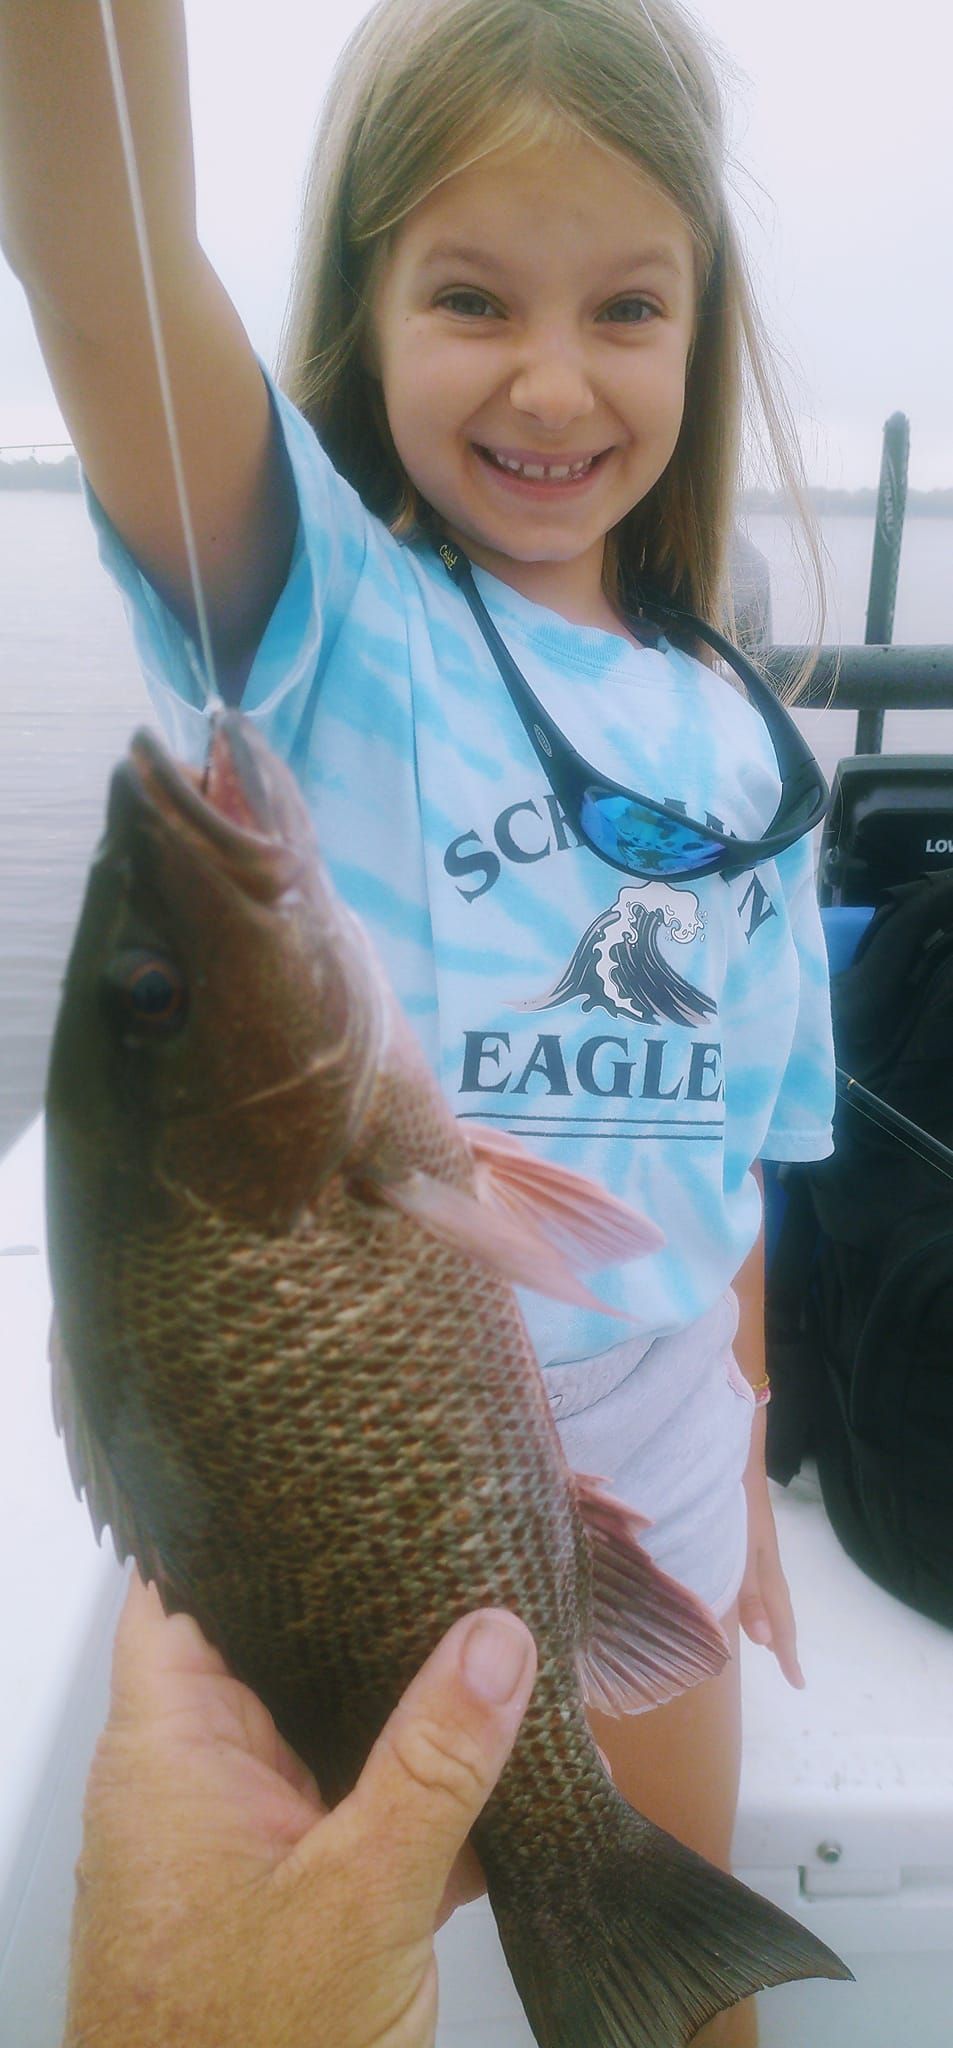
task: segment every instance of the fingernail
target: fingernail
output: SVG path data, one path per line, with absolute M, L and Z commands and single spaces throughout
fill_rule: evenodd
M 529 1650 L 526 1633 L 522 1625 L 510 1614 L 484 1614 L 474 1622 L 465 1639 L 462 1652 L 462 1669 L 469 1688 L 475 1695 L 489 1704 L 503 1705 L 512 1698 L 525 1671 Z
M 768 1645 L 771 1641 L 771 1629 L 769 1623 L 764 1619 L 753 1621 L 749 1629 L 752 1640 L 763 1645 Z

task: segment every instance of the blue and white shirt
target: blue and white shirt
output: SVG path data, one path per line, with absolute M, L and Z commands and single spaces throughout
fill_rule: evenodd
M 294 559 L 246 686 L 241 708 L 296 772 L 313 812 L 319 843 L 341 894 L 364 921 L 456 1115 L 515 1132 L 535 1151 L 588 1173 L 654 1219 L 667 1241 L 651 1258 L 593 1276 L 593 1291 L 631 1316 L 631 1335 L 678 1331 L 706 1311 L 729 1286 L 756 1238 L 761 1215 L 753 1161 L 818 1159 L 832 1150 L 833 1065 L 827 968 L 808 841 L 730 881 L 715 876 L 680 885 L 627 878 L 576 841 L 552 793 L 467 604 L 430 546 L 397 542 L 335 471 L 303 417 L 275 391 L 301 509 Z M 518 666 L 580 754 L 624 785 L 718 818 L 738 836 L 756 839 L 774 815 L 781 791 L 772 743 L 759 716 L 727 681 L 666 643 L 642 650 L 617 635 L 572 624 L 476 568 L 476 583 Z M 184 758 L 203 759 L 207 737 L 196 651 L 93 502 L 102 557 L 126 597 L 148 690 L 167 738 Z M 542 1365 L 592 1355 L 629 1335 L 619 1321 L 524 1294 L 520 1299 Z

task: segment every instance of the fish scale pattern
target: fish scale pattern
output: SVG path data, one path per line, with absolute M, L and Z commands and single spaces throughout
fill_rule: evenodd
M 94 1354 L 71 1358 L 81 1398 L 90 1374 L 115 1389 L 106 1447 L 112 1474 L 165 1566 L 170 1603 L 188 1605 L 240 1674 L 263 1693 L 277 1720 L 334 1792 L 361 1763 L 346 1730 L 375 1730 L 426 1652 L 454 1617 L 481 1604 L 508 1604 L 522 1612 L 544 1649 L 538 1708 L 523 1736 L 527 1767 L 553 1774 L 549 1689 L 559 1698 L 558 1728 L 573 1736 L 576 1772 L 590 1749 L 573 1663 L 588 1630 L 587 1545 L 551 1415 L 512 1291 L 490 1271 L 359 1192 L 360 1180 L 340 1173 L 288 1234 L 262 1234 L 186 1203 L 175 1221 L 164 1201 L 160 1228 L 112 1214 L 80 1264 L 90 1295 L 75 1323 L 96 1333 Z M 417 1159 L 463 1183 L 473 1172 L 455 1128 L 421 1146 L 419 1099 L 391 1073 L 376 1094 L 371 1117 L 379 1132 L 415 1128 Z M 334 1701 L 346 1726 L 333 1733 Z

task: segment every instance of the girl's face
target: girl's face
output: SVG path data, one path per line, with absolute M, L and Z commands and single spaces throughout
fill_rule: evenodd
M 395 445 L 409 478 L 473 559 L 523 592 L 563 611 L 593 603 L 600 588 L 605 534 L 651 489 L 668 464 L 678 439 L 696 307 L 694 242 L 676 206 L 644 176 L 583 138 L 572 137 L 564 147 L 540 146 L 517 156 L 492 155 L 447 180 L 406 218 L 388 257 L 372 307 L 372 350 Z

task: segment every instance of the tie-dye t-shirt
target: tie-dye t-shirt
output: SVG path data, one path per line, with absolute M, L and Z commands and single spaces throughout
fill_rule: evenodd
M 645 1260 L 594 1275 L 593 1290 L 631 1317 L 630 1334 L 672 1332 L 702 1315 L 731 1283 L 757 1235 L 761 1206 L 752 1161 L 817 1159 L 831 1151 L 833 1067 L 827 970 L 807 841 L 729 881 L 716 876 L 680 885 L 625 877 L 576 841 L 548 784 L 468 606 L 431 547 L 397 542 L 333 469 L 303 417 L 278 393 L 273 394 L 300 499 L 300 521 L 293 563 L 246 685 L 241 708 L 298 774 L 337 888 L 365 923 L 456 1115 L 515 1133 L 536 1153 L 577 1167 L 650 1215 L 665 1233 L 665 1248 Z M 613 634 L 572 624 L 477 568 L 476 583 L 520 669 L 579 752 L 622 784 L 718 819 L 742 838 L 757 838 L 776 811 L 780 784 L 772 744 L 759 716 L 727 681 L 668 644 L 642 649 Z M 92 503 L 103 558 L 126 596 L 148 688 L 164 733 L 184 758 L 202 759 L 207 739 L 197 653 Z M 619 1342 L 625 1323 L 524 1293 L 520 1297 L 542 1365 L 590 1355 Z

